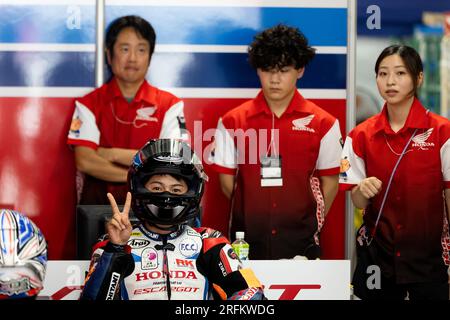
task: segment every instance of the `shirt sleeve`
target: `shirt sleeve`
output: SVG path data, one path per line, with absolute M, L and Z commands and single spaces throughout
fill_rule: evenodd
M 236 150 L 234 140 L 230 133 L 230 131 L 224 126 L 222 118 L 219 119 L 214 139 L 215 143 L 212 159 L 214 168 L 217 172 L 232 175 L 234 175 L 238 166 L 236 158 Z
M 97 149 L 100 139 L 100 132 L 97 126 L 96 122 L 96 118 L 93 112 L 89 108 L 79 101 L 75 101 L 75 108 L 72 119 L 71 126 L 69 131 L 67 143 L 71 145 L 78 145 L 90 147 L 94 149 Z
M 319 153 L 316 165 L 316 168 L 320 176 L 331 175 L 335 175 L 339 174 L 339 165 L 342 148 L 340 141 L 341 141 L 341 134 L 338 120 L 336 119 L 334 123 L 325 135 L 321 138 Z
M 448 138 L 441 148 L 440 151 L 442 170 L 445 189 L 450 188 L 450 138 Z
M 184 101 L 179 101 L 171 106 L 165 113 L 161 129 L 159 138 L 163 139 L 164 138 L 180 139 L 187 140 L 189 137 L 186 127 L 184 113 Z
M 347 190 L 358 184 L 362 180 L 366 178 L 366 174 L 365 163 L 363 159 L 354 152 L 356 147 L 354 139 L 350 136 L 348 136 L 345 143 L 343 148 L 341 160 L 340 175 L 340 189 Z

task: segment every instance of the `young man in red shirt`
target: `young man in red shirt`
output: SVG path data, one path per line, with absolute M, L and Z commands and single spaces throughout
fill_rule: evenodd
M 83 204 L 108 204 L 107 191 L 115 194 L 118 201 L 125 202 L 127 171 L 134 155 L 150 138 L 180 138 L 184 128 L 183 102 L 173 95 L 152 86 L 145 80 L 155 46 L 156 37 L 154 29 L 149 22 L 137 16 L 126 16 L 117 19 L 109 26 L 106 37 L 106 55 L 112 76 L 109 82 L 75 102 L 75 108 L 67 143 L 74 146 L 77 170 L 85 175 L 83 191 L 79 202 Z
M 262 88 L 257 97 L 228 112 L 219 121 L 215 139 L 214 161 L 215 167 L 220 174 L 221 187 L 225 195 L 233 200 L 231 231 L 245 231 L 247 240 L 250 244 L 250 259 L 275 259 L 305 256 L 310 259 L 320 258 L 319 235 L 325 216 L 337 193 L 340 155 L 341 151 L 339 121 L 309 100 L 304 99 L 297 90 L 297 80 L 303 77 L 307 63 L 313 58 L 315 51 L 309 46 L 306 38 L 298 29 L 279 24 L 258 34 L 249 49 L 249 62 L 256 69 Z

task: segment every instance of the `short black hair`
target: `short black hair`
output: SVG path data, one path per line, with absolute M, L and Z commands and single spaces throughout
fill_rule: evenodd
M 315 54 L 315 49 L 308 45 L 308 40 L 298 28 L 292 27 L 283 24 L 279 24 L 271 28 L 267 29 L 256 35 L 248 50 L 249 56 L 249 62 L 252 67 L 256 69 L 260 68 L 264 70 L 268 70 L 276 68 L 280 69 L 286 66 L 293 66 L 297 69 L 303 68 L 311 61 Z
M 399 55 L 403 62 L 413 81 L 413 93 L 417 98 L 417 94 L 419 83 L 418 77 L 423 71 L 423 65 L 422 60 L 420 56 L 417 51 L 413 48 L 405 45 L 392 45 L 385 48 L 381 53 L 377 59 L 375 66 L 375 73 L 378 78 L 378 72 L 380 65 L 384 58 L 393 55 Z
M 105 43 L 106 47 L 110 53 L 112 58 L 114 53 L 113 49 L 118 37 L 119 33 L 124 29 L 130 27 L 132 28 L 143 38 L 148 41 L 150 49 L 149 52 L 149 57 L 150 59 L 154 51 L 156 40 L 156 34 L 154 29 L 150 23 L 146 20 L 138 16 L 133 15 L 126 16 L 120 17 L 113 21 L 109 26 L 107 30 Z

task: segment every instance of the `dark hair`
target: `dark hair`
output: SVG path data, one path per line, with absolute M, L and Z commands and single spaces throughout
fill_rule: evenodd
M 150 49 L 149 54 L 150 59 L 155 49 L 156 36 L 155 31 L 151 24 L 146 20 L 138 16 L 132 15 L 128 16 L 125 16 L 118 18 L 111 23 L 108 28 L 107 31 L 105 43 L 106 47 L 110 53 L 112 58 L 114 53 L 113 49 L 118 36 L 121 31 L 126 28 L 130 27 L 134 29 L 138 34 L 148 41 Z
M 308 45 L 308 40 L 298 28 L 291 27 L 281 24 L 279 24 L 271 28 L 265 30 L 254 37 L 254 40 L 249 47 L 248 51 L 249 55 L 249 62 L 252 67 L 256 69 L 260 68 L 266 70 L 277 68 L 279 69 L 284 67 L 293 65 L 297 69 L 304 67 L 311 61 L 315 54 L 315 49 Z
M 379 56 L 376 62 L 375 67 L 375 73 L 378 78 L 378 73 L 379 67 L 384 58 L 396 54 L 400 56 L 408 72 L 411 76 L 413 81 L 413 90 L 414 96 L 417 96 L 417 91 L 419 84 L 418 78 L 421 72 L 423 72 L 423 66 L 422 61 L 420 56 L 414 48 L 404 45 L 391 45 L 383 50 Z

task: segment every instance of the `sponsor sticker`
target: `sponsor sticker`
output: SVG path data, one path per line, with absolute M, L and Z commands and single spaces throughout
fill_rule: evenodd
M 238 259 L 237 255 L 233 249 L 231 248 L 230 248 L 227 253 L 230 258 L 236 260 Z
M 184 239 L 179 245 L 179 249 L 181 254 L 186 257 L 189 258 L 194 256 L 198 254 L 200 249 L 198 244 L 192 239 L 186 238 L 188 239 Z
M 119 284 L 120 276 L 120 274 L 116 272 L 113 272 L 111 278 L 111 279 L 107 293 L 106 300 L 113 300 L 117 288 Z
M 156 269 L 158 265 L 158 256 L 157 251 L 153 248 L 147 248 L 142 251 L 141 258 L 141 268 L 144 270 Z
M 145 239 L 132 239 L 128 241 L 128 245 L 132 248 L 135 249 L 137 249 L 145 247 L 150 244 L 150 241 Z

